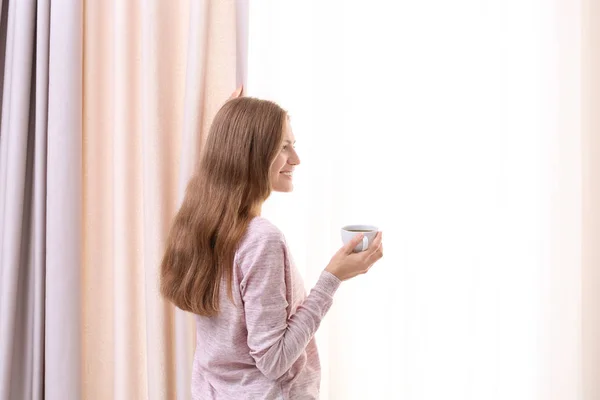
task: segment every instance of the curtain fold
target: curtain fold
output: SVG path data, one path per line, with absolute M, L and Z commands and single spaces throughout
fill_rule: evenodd
M 187 42 L 187 28 L 189 3 L 178 2 L 170 4 L 159 0 L 145 2 L 142 8 L 142 62 L 138 70 L 141 77 L 141 116 L 142 141 L 140 149 L 142 156 L 142 202 L 141 207 L 143 226 L 142 239 L 146 320 L 145 326 L 147 346 L 148 399 L 177 398 L 176 377 L 189 372 L 189 366 L 175 364 L 174 321 L 173 309 L 161 299 L 158 290 L 159 265 L 162 254 L 162 244 L 166 238 L 169 223 L 177 198 L 177 173 L 180 154 L 180 143 L 182 123 Z
M 45 378 L 45 400 L 70 399 L 82 399 L 82 365 L 81 291 L 82 151 L 82 54 L 83 7 L 82 0 L 64 0 L 51 4 L 50 19 L 48 98 L 47 191 L 46 259 Z
M 33 81 L 36 76 L 35 45 L 36 4 L 21 5 L 4 1 L 2 5 L 2 19 L 6 19 L 1 39 L 5 44 L 5 51 L 2 55 L 3 70 L 2 121 L 0 136 L 0 327 L 0 398 L 31 397 L 35 390 L 39 395 L 41 379 L 33 373 L 40 366 L 35 364 L 35 356 L 43 352 L 43 343 L 39 334 L 34 340 L 32 333 L 43 317 L 42 309 L 36 309 L 37 303 L 35 299 L 40 297 L 36 280 L 40 278 L 32 252 L 35 244 L 36 229 L 43 229 L 43 219 L 36 219 L 34 208 L 37 203 L 33 197 L 40 197 L 40 192 L 34 189 L 33 171 L 36 165 L 44 160 L 34 160 L 35 147 L 42 144 L 36 139 L 35 118 L 36 111 L 46 113 L 46 109 L 36 110 L 36 87 Z

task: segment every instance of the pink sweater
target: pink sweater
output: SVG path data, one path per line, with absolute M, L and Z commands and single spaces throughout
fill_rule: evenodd
M 261 217 L 253 219 L 235 254 L 233 273 L 233 304 L 227 296 L 227 285 L 225 281 L 221 282 L 220 299 L 220 313 L 214 317 L 196 316 L 197 326 L 197 340 L 192 379 L 192 399 L 208 400 L 213 399 L 224 400 L 319 399 L 320 365 L 314 335 L 332 303 L 332 298 L 341 281 L 325 270 L 307 297 L 302 279 L 294 265 L 283 235 L 273 224 Z

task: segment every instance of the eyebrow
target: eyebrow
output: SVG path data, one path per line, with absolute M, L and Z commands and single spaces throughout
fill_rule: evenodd
M 287 139 L 283 142 L 287 143 L 294 144 L 296 143 L 296 141 L 292 142 L 291 140 Z

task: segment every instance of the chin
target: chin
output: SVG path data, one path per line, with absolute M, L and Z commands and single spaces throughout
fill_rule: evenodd
M 274 187 L 273 190 L 274 191 L 276 192 L 287 193 L 293 192 L 293 185 L 289 185 L 284 186 Z

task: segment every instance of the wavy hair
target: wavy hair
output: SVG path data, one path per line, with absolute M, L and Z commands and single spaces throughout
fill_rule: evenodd
M 282 145 L 284 124 L 287 114 L 282 108 L 273 102 L 245 97 L 230 100 L 218 111 L 211 126 L 198 167 L 187 186 L 184 199 L 171 225 L 161 266 L 160 277 L 160 289 L 162 296 L 183 310 L 204 316 L 213 316 L 219 313 L 220 285 L 223 278 L 228 281 L 228 297 L 232 299 L 232 277 L 235 251 L 257 209 L 271 195 L 270 168 Z

